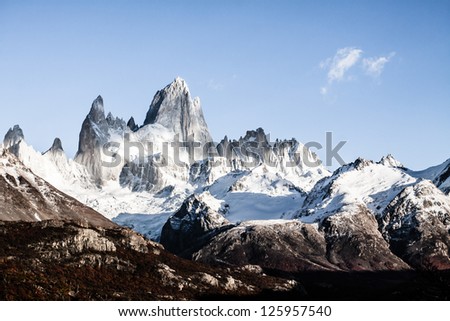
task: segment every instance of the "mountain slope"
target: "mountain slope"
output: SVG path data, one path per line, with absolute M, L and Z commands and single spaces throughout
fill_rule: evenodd
M 373 162 L 359 158 L 354 162 L 343 166 L 335 171 L 332 176 L 323 179 L 318 182 L 312 190 L 305 201 L 303 209 L 299 210 L 298 217 L 304 222 L 317 222 L 344 209 L 350 213 L 354 208 L 357 212 L 360 206 L 366 207 L 376 215 L 381 214 L 384 209 L 395 196 L 405 187 L 415 183 L 416 179 L 408 175 L 400 168 Z
M 0 221 L 32 221 L 55 220 L 83 222 L 98 227 L 115 227 L 116 225 L 100 214 L 84 205 L 67 195 L 61 192 L 36 175 L 22 164 L 15 156 L 5 150 L 0 158 Z
M 211 202 L 207 197 L 192 196 L 183 206 L 164 226 L 161 237 L 161 243 L 170 251 L 182 256 L 210 264 L 230 266 L 257 265 L 264 269 L 288 272 L 313 271 L 362 271 L 407 270 L 411 267 L 390 251 L 389 245 L 378 229 L 378 224 L 374 216 L 366 209 L 361 206 L 357 212 L 340 212 L 324 219 L 321 224 L 307 224 L 294 220 L 272 220 L 248 221 L 232 225 L 223 217 L 223 213 L 208 206 Z
M 408 174 L 414 177 L 427 179 L 432 181 L 442 191 L 448 195 L 450 192 L 450 158 L 442 164 L 420 171 L 416 171 L 406 170 Z

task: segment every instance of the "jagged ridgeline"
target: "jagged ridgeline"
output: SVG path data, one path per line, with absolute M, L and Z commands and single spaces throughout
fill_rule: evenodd
M 212 139 L 198 98 L 193 98 L 184 80 L 178 78 L 155 94 L 141 125 L 132 116 L 127 122 L 106 112 L 102 96 L 96 97 L 81 127 L 78 150 L 73 161 L 65 155 L 62 142 L 57 138 L 49 150 L 41 154 L 26 143 L 24 133 L 18 125 L 10 129 L 3 142 L 4 164 L 11 163 L 10 158 L 57 190 L 102 214 L 121 226 L 128 226 L 155 241 L 159 241 L 172 252 L 187 258 L 209 264 L 231 266 L 252 265 L 264 269 L 293 273 L 309 271 L 402 271 L 440 269 L 450 269 L 450 160 L 422 171 L 413 171 L 405 167 L 391 155 L 384 156 L 379 162 L 358 159 L 330 173 L 321 163 L 317 156 L 296 139 L 270 139 L 263 129 L 249 130 L 239 139 L 224 138 L 216 143 Z M 14 179 L 5 176 L 5 188 L 14 184 L 19 192 L 23 192 L 20 176 L 4 171 Z M 44 210 L 26 216 L 27 220 L 36 221 L 44 218 Z
M 212 189 L 211 201 L 228 210 L 228 214 L 238 217 L 245 213 L 247 218 L 271 218 L 290 217 L 299 209 L 306 194 L 318 180 L 330 174 L 323 166 L 307 166 L 318 157 L 295 139 L 270 141 L 263 129 L 250 130 L 236 141 L 226 137 L 216 144 L 212 139 L 202 111 L 199 98 L 192 98 L 186 82 L 177 77 L 173 82 L 157 92 L 152 100 L 142 125 L 137 124 L 132 116 L 128 122 L 106 113 L 102 96 L 95 99 L 81 127 L 78 150 L 73 161 L 64 154 L 61 140 L 56 139 L 52 147 L 43 156 L 26 143 L 22 130 L 17 126 L 10 130 L 5 138 L 4 146 L 37 174 L 44 178 L 54 186 L 119 223 L 130 226 L 152 238 L 158 240 L 162 227 L 170 214 L 175 213 L 186 198 L 195 193 Z M 245 193 L 254 193 L 266 209 L 251 210 L 254 200 L 249 199 Z

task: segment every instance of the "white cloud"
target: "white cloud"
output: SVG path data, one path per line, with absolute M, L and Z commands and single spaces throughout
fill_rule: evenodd
M 363 67 L 365 71 L 369 76 L 376 77 L 380 76 L 384 68 L 385 64 L 389 62 L 395 54 L 395 52 L 393 52 L 388 56 L 372 57 L 363 59 Z
M 356 64 L 359 60 L 363 51 L 361 49 L 352 47 L 346 47 L 338 50 L 333 58 L 329 58 L 319 64 L 322 69 L 329 68 L 327 76 L 330 84 L 335 81 L 339 81 L 343 79 L 347 71 Z
M 328 58 L 320 62 L 319 67 L 327 72 L 327 83 L 320 88 L 320 94 L 324 96 L 328 95 L 333 86 L 333 82 L 338 82 L 343 80 L 352 81 L 358 74 L 356 73 L 349 73 L 349 70 L 355 66 L 358 66 L 357 70 L 362 71 L 368 76 L 378 79 L 383 71 L 386 64 L 392 60 L 396 53 L 392 52 L 386 56 L 378 56 L 363 58 L 363 50 L 356 47 L 343 47 L 345 48 L 338 49 L 334 56 Z

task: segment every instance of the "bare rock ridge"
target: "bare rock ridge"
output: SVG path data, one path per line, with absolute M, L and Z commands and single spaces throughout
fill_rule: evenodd
M 231 167 L 237 169 L 254 167 L 260 164 L 266 164 L 272 167 L 276 167 L 280 172 L 287 173 L 291 172 L 297 176 L 304 176 L 308 173 L 313 176 L 319 177 L 323 175 L 328 175 L 328 171 L 318 163 L 319 160 L 316 154 L 294 139 L 288 140 L 281 140 L 277 139 L 273 142 L 269 141 L 270 138 L 261 127 L 256 129 L 247 131 L 244 137 L 241 137 L 237 140 L 231 140 L 226 136 L 217 146 L 218 155 L 227 159 Z
M 101 96 L 98 96 L 93 102 L 89 113 L 83 122 L 79 137 L 79 144 L 77 153 L 75 157 L 75 160 L 86 167 L 91 174 L 95 177 L 101 177 L 101 168 L 99 163 L 100 157 L 100 149 L 103 144 L 107 142 L 108 138 L 105 114 L 104 113 L 103 100 Z

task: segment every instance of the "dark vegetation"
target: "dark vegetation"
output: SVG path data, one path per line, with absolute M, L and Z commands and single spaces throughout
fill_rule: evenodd
M 0 300 L 196 300 L 399 300 L 450 300 L 450 271 L 412 271 L 358 272 L 321 272 L 307 271 L 299 273 L 290 273 L 266 269 L 263 274 L 241 268 L 212 266 L 182 259 L 169 253 L 156 243 L 145 241 L 148 251 L 135 251 L 128 246 L 131 242 L 130 235 L 137 235 L 130 231 L 119 228 L 113 229 L 96 229 L 73 223 L 49 221 L 36 223 L 22 222 L 0 222 Z M 100 251 L 87 247 L 80 250 L 75 248 L 80 245 L 69 241 L 79 233 L 89 228 L 116 245 L 116 251 Z M 202 280 L 201 275 L 214 276 L 219 282 L 218 286 Z M 224 284 L 230 276 L 242 285 L 228 288 Z M 289 288 L 285 287 L 286 280 L 296 280 L 299 285 Z M 172 273 L 161 273 L 161 266 L 167 267 Z M 64 244 L 68 246 L 62 247 L 54 244 Z
M 298 296 L 303 293 L 301 286 L 286 287 L 286 280 L 281 278 L 257 275 L 252 272 L 237 269 L 233 270 L 214 267 L 183 259 L 167 252 L 158 244 L 148 241 L 146 246 L 148 250 L 143 252 L 130 249 L 128 245 L 132 242 L 129 237 L 136 233 L 122 229 L 95 229 L 91 227 L 82 227 L 75 223 L 49 221 L 36 223 L 24 222 L 0 222 L 0 300 L 192 300 L 210 298 L 225 299 L 230 297 L 251 298 L 264 293 L 271 293 L 275 298 L 283 292 L 290 291 Z M 103 237 L 116 245 L 116 251 L 99 251 L 85 247 L 80 251 L 73 239 L 79 232 L 88 229 L 96 231 Z M 214 277 L 218 284 L 204 279 L 205 275 Z M 54 244 L 65 244 L 58 247 Z

